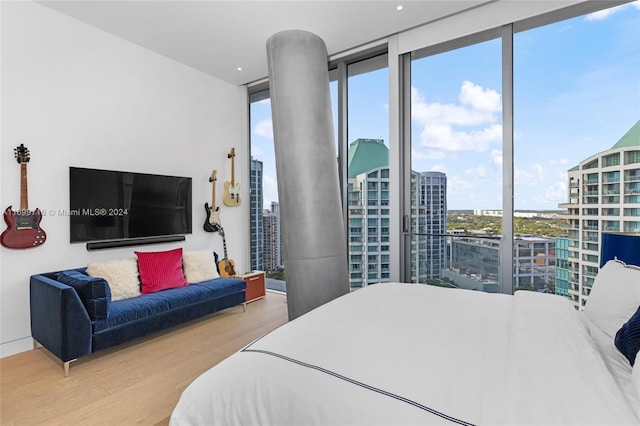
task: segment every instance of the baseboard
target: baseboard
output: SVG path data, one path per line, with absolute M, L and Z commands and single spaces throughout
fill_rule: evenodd
M 33 340 L 30 336 L 6 342 L 0 343 L 0 358 L 6 357 L 31 350 L 34 348 Z

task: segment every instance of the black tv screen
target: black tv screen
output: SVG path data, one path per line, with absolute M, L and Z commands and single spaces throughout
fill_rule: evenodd
M 192 233 L 192 180 L 188 177 L 169 176 L 139 173 L 70 167 L 70 242 L 83 242 L 187 234 Z

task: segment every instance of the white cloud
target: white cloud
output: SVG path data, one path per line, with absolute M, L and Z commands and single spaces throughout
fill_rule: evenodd
M 440 160 L 446 158 L 446 154 L 441 151 L 431 149 L 426 151 L 418 151 L 412 148 L 412 160 Z
M 545 197 L 546 201 L 555 201 L 559 203 L 561 202 L 565 202 L 567 198 L 567 185 L 566 181 L 558 181 L 548 187 L 545 191 Z
M 452 178 L 448 178 L 447 182 L 448 188 L 450 183 L 452 188 L 455 191 L 470 189 L 474 187 L 474 182 L 471 180 L 465 179 L 459 176 L 453 176 Z
M 412 87 L 412 120 L 422 129 L 419 135 L 419 146 L 444 151 L 467 151 L 482 152 L 488 150 L 492 144 L 500 143 L 502 136 L 502 126 L 497 123 L 500 116 L 501 106 L 501 98 L 499 93 L 491 89 L 484 88 L 469 81 L 463 81 L 458 97 L 460 104 L 443 104 L 438 102 L 430 103 L 426 101 L 424 97 L 417 88 Z
M 494 98 L 499 95 L 494 90 L 486 90 L 469 82 L 465 81 L 462 85 L 461 90 L 458 96 L 461 104 L 443 104 L 438 102 L 428 103 L 417 88 L 412 87 L 412 119 L 425 126 L 433 123 L 451 125 L 470 126 L 474 126 L 497 121 L 497 116 L 495 113 L 500 111 L 500 103 L 496 108 Z
M 487 177 L 487 173 L 485 167 L 481 164 L 473 168 L 465 170 L 465 174 L 472 177 L 477 178 L 482 178 Z
M 469 81 L 464 81 L 462 85 L 460 95 L 459 93 L 459 98 L 462 104 L 470 106 L 472 110 L 481 111 L 487 111 L 492 113 L 501 111 L 501 97 L 499 93 L 491 89 L 485 89 Z
M 461 131 L 456 131 L 450 125 L 444 124 L 433 124 L 424 127 L 420 135 L 421 145 L 430 148 L 434 148 L 449 151 L 471 151 L 482 152 L 487 150 L 492 143 L 496 143 L 501 140 L 502 130 L 501 125 L 492 125 L 479 130 Z
M 269 175 L 263 174 L 263 199 L 265 205 L 270 206 L 271 201 L 278 201 L 277 179 Z
M 435 164 L 437 165 L 432 166 L 430 171 L 432 171 L 444 173 L 446 174 L 446 168 L 444 165 L 440 164 Z
M 608 17 L 614 13 L 616 13 L 611 9 L 616 9 L 614 8 L 610 9 L 606 9 L 594 12 L 589 14 L 585 16 L 585 20 L 588 21 L 597 21 L 606 19 Z
M 273 120 L 269 119 L 267 120 L 263 120 L 256 124 L 254 131 L 256 135 L 271 139 L 273 139 L 273 130 L 272 121 Z
M 598 21 L 603 20 L 616 13 L 630 6 L 637 7 L 635 8 L 640 9 L 640 1 L 636 1 L 636 2 L 625 4 L 619 6 L 601 10 L 585 15 L 585 20 L 589 22 Z
M 545 171 L 543 167 L 539 164 L 534 164 L 533 167 L 536 177 L 539 181 L 542 181 L 544 179 L 544 175 Z
M 255 159 L 259 159 L 263 157 L 264 155 L 264 150 L 257 146 L 257 144 L 253 144 L 251 147 L 251 156 Z
M 490 154 L 492 164 L 497 168 L 502 169 L 503 162 L 503 158 L 502 151 L 493 149 Z
M 543 181 L 544 177 L 544 168 L 538 164 L 531 165 L 522 167 L 516 164 L 514 167 L 514 185 L 517 186 L 529 187 L 530 188 L 537 187 L 539 182 Z
M 548 161 L 548 164 L 553 165 L 564 165 L 568 164 L 569 160 L 566 158 L 553 158 Z

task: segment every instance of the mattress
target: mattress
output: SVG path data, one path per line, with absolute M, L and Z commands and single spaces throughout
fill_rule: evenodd
M 304 315 L 257 340 L 203 374 L 186 388 L 172 414 L 170 425 L 231 425 L 235 424 L 308 425 L 413 425 L 418 424 L 565 425 L 640 424 L 627 386 L 613 375 L 581 316 L 569 301 L 559 296 L 521 291 L 512 296 L 415 284 L 386 283 L 373 285 L 341 297 Z

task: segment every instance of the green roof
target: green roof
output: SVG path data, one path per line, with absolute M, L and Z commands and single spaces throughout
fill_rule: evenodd
M 640 120 L 635 123 L 635 125 L 610 149 L 615 149 L 629 147 L 633 147 L 640 146 Z
M 360 174 L 365 173 L 373 169 L 389 165 L 389 150 L 382 139 L 358 139 L 350 144 L 348 154 L 348 178 L 354 178 Z

